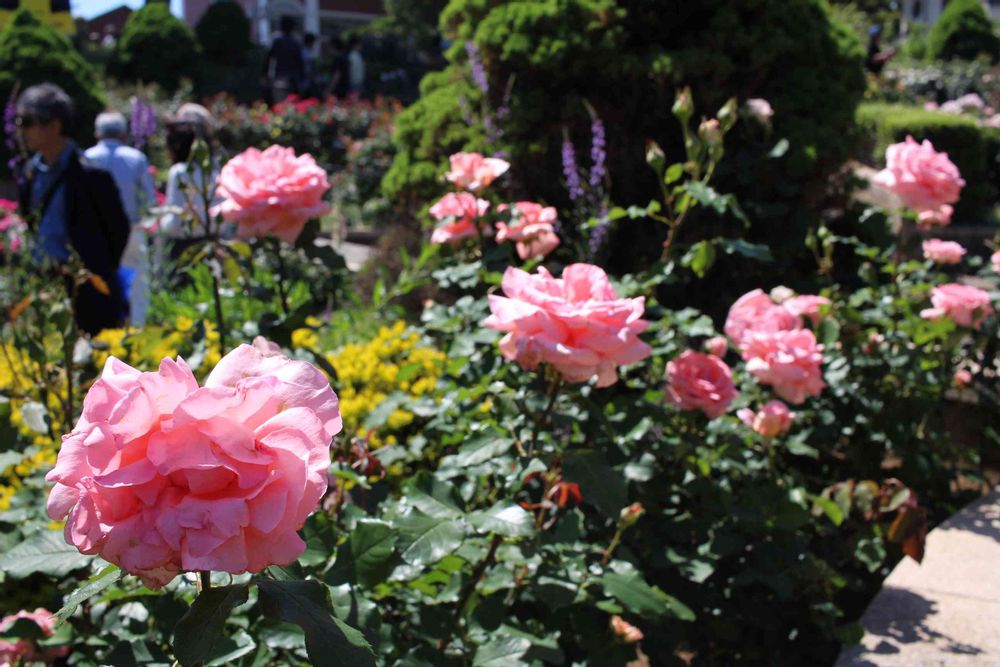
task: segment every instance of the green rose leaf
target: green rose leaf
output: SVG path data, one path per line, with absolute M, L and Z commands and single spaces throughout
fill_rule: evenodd
M 360 520 L 352 532 L 350 537 L 357 579 L 362 585 L 370 587 L 375 585 L 384 580 L 387 575 L 397 537 L 391 525 L 382 521 L 370 520 Z
M 595 506 L 608 516 L 617 517 L 627 500 L 625 482 L 621 475 L 609 466 L 603 454 L 594 450 L 572 450 L 566 454 L 563 463 L 563 476 L 566 481 L 579 484 L 583 500 Z
M 80 604 L 91 597 L 100 593 L 121 579 L 123 573 L 116 565 L 109 565 L 100 572 L 89 579 L 86 583 L 75 590 L 67 597 L 62 608 L 55 614 L 60 622 L 64 622 L 69 616 L 73 614 Z
M 499 502 L 486 511 L 477 511 L 469 515 L 469 523 L 480 532 L 490 532 L 506 537 L 524 537 L 531 536 L 534 532 L 534 523 L 531 515 L 519 505 L 508 502 Z
M 635 613 L 647 616 L 663 616 L 668 614 L 685 621 L 694 620 L 695 615 L 686 605 L 656 587 L 650 586 L 636 573 L 618 573 L 610 572 L 603 575 L 600 580 L 606 593 L 619 600 L 626 608 Z
M 172 644 L 176 658 L 184 666 L 197 664 L 212 656 L 216 640 L 222 635 L 227 618 L 233 609 L 247 601 L 249 588 L 247 584 L 208 588 L 202 591 L 194 601 L 191 607 L 175 626 Z
M 0 569 L 13 578 L 23 578 L 36 572 L 55 577 L 62 577 L 75 570 L 86 567 L 94 557 L 81 554 L 75 547 L 66 543 L 62 532 L 43 531 L 33 535 L 23 542 L 14 547 L 0 557 Z

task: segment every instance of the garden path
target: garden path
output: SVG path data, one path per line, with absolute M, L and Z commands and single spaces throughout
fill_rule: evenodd
M 844 650 L 835 667 L 906 665 L 910 666 L 955 665 L 1000 666 L 1000 490 L 990 495 L 970 505 L 946 521 L 928 535 L 924 560 L 921 565 L 906 557 L 891 573 L 861 619 L 865 634 L 861 644 Z

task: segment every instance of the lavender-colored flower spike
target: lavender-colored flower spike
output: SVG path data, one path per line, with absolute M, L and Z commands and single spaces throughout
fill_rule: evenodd
M 474 82 L 484 95 L 489 94 L 489 84 L 487 75 L 481 57 L 479 50 L 473 41 L 469 40 L 465 44 L 466 53 L 469 61 L 472 77 Z
M 592 139 L 591 146 L 591 156 L 592 166 L 589 175 L 589 183 L 592 189 L 598 189 L 602 184 L 606 174 L 606 152 L 605 148 L 606 142 L 605 128 L 601 119 L 595 116 L 592 123 L 591 128 Z
M 4 109 L 4 145 L 12 155 L 7 164 L 19 187 L 24 183 L 23 166 L 25 159 L 21 151 L 17 136 L 16 115 L 16 96 L 17 92 L 16 87 L 12 92 Z
M 563 171 L 571 201 L 575 201 L 584 195 L 574 149 L 572 143 L 567 134 L 564 138 L 562 146 L 562 159 Z
M 133 102 L 131 117 L 131 130 L 134 146 L 140 148 L 144 146 L 149 138 L 155 134 L 157 122 L 154 108 L 137 97 Z
M 606 218 L 607 214 L 607 210 L 602 210 L 599 215 L 602 219 L 592 231 L 588 241 L 589 249 L 592 257 L 597 255 L 605 241 L 610 227 L 610 220 Z

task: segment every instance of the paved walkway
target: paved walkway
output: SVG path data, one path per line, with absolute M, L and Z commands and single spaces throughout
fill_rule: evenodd
M 861 645 L 845 649 L 835 667 L 899 665 L 920 667 L 963 665 L 1000 666 L 1000 492 L 996 492 L 967 507 L 928 534 L 924 562 L 920 565 L 906 557 L 893 571 L 861 619 L 866 632 Z
M 374 252 L 372 246 L 343 241 L 338 241 L 333 244 L 334 248 L 344 257 L 347 268 L 351 271 L 358 271 L 362 266 Z

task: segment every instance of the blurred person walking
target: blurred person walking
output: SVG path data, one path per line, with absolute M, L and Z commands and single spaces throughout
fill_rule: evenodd
M 98 143 L 84 152 L 84 157 L 88 163 L 109 172 L 115 181 L 124 210 L 131 226 L 130 236 L 121 260 L 119 275 L 125 297 L 129 304 L 129 322 L 135 326 L 144 327 L 149 306 L 150 290 L 147 233 L 138 223 L 145 211 L 155 204 L 154 188 L 147 158 L 141 151 L 124 144 L 128 134 L 127 120 L 121 113 L 111 111 L 99 114 L 95 123 L 95 133 Z
M 79 256 L 85 268 L 104 282 L 99 288 L 92 280 L 75 289 L 74 309 L 77 325 L 85 332 L 95 334 L 103 329 L 121 326 L 126 308 L 117 274 L 119 263 L 129 235 L 129 223 L 113 178 L 108 172 L 85 162 L 72 138 L 75 111 L 72 100 L 62 88 L 50 83 L 44 83 L 24 89 L 16 103 L 16 123 L 25 146 L 35 153 L 27 163 L 19 198 L 20 204 L 35 232 L 34 260 L 40 265 L 67 263 L 73 251 Z
M 281 20 L 281 33 L 273 42 L 265 60 L 265 75 L 268 85 L 271 104 L 285 100 L 290 94 L 298 94 L 305 79 L 305 64 L 303 56 L 303 47 L 293 34 L 295 23 L 293 17 L 285 16 Z

